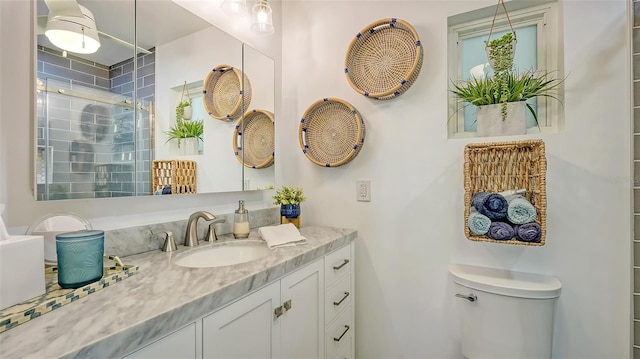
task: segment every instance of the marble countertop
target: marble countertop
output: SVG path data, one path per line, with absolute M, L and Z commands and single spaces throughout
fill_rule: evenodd
M 216 268 L 185 268 L 172 263 L 172 259 L 187 248 L 179 244 L 179 250 L 171 253 L 154 251 L 122 258 L 124 263 L 139 266 L 139 272 L 118 284 L 95 293 L 0 334 L 0 357 L 4 359 L 23 358 L 117 358 L 125 355 L 153 339 L 166 334 L 206 315 L 244 295 L 332 251 L 349 243 L 357 237 L 357 230 L 326 227 L 304 227 L 299 230 L 307 239 L 308 244 L 275 249 L 273 254 L 248 263 Z M 232 235 L 222 235 L 219 241 L 233 240 Z M 249 239 L 259 239 L 257 232 L 252 230 Z M 200 241 L 200 247 L 211 244 Z

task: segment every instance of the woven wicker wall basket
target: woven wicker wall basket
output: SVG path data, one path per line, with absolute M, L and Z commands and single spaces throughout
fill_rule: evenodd
M 228 65 L 219 65 L 212 69 L 207 76 L 203 85 L 203 96 L 204 106 L 209 115 L 215 119 L 231 121 L 237 119 L 242 113 L 244 108 L 248 107 L 251 101 L 252 93 L 251 85 L 247 76 L 243 74 L 240 70 Z
M 464 155 L 464 221 L 465 235 L 469 240 L 508 244 L 535 246 L 544 246 L 546 236 L 546 167 L 545 146 L 541 139 L 520 141 L 470 144 L 466 145 Z M 496 193 L 516 189 L 525 189 L 523 196 L 535 207 L 537 214 L 537 221 L 540 226 L 541 232 L 540 242 L 531 242 L 521 241 L 514 238 L 507 240 L 495 240 L 483 235 L 477 235 L 471 232 L 468 225 L 468 221 L 471 211 L 473 194 L 480 192 L 491 192 Z
M 352 105 L 345 101 L 337 98 L 324 98 L 313 103 L 305 112 L 300 122 L 299 129 L 299 143 L 306 157 L 316 165 L 324 167 L 335 167 L 343 165 L 351 161 L 358 155 L 364 143 L 365 135 L 365 124 L 359 113 Z
M 151 194 L 168 186 L 171 186 L 171 194 L 177 194 L 197 193 L 196 180 L 196 172 L 197 162 L 189 160 L 154 160 L 152 164 L 152 185 Z
M 392 18 L 379 20 L 369 25 L 358 33 L 349 46 L 345 62 L 345 72 L 348 82 L 355 91 L 367 97 L 379 100 L 387 100 L 395 98 L 407 91 L 418 77 L 423 62 L 423 49 L 417 33 L 411 24 L 403 20 Z
M 258 169 L 269 167 L 274 163 L 275 138 L 274 117 L 270 111 L 255 109 L 245 113 L 245 115 L 237 123 L 233 135 L 233 150 L 237 158 L 245 167 Z

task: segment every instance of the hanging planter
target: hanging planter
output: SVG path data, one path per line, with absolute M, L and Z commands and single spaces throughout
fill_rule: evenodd
M 488 42 L 485 41 L 485 48 L 490 65 L 495 72 L 507 71 L 512 68 L 515 54 L 516 43 L 517 43 L 515 32 L 513 31 L 507 33 L 501 37 L 492 41 Z
M 507 103 L 510 95 L 508 75 L 513 68 L 516 44 L 517 43 L 516 34 L 511 24 L 506 7 L 503 0 L 499 0 L 494 15 L 488 38 L 485 42 L 485 48 L 490 65 L 494 71 L 494 77 L 497 85 L 494 90 L 494 95 L 502 105 L 501 108 L 501 117 L 504 122 L 507 117 Z M 492 40 L 490 40 L 500 5 L 502 5 L 511 30 L 500 38 Z
M 180 101 L 176 107 L 176 121 L 184 120 L 189 121 L 192 117 L 192 109 L 190 100 L 188 90 L 187 82 L 185 81 L 182 92 Z
M 499 0 L 494 15 L 488 38 L 484 43 L 489 63 L 495 72 L 506 71 L 512 68 L 515 52 L 517 40 L 516 33 L 512 26 L 506 7 L 503 0 Z M 502 6 L 511 31 L 497 39 L 491 40 L 491 37 L 500 5 Z

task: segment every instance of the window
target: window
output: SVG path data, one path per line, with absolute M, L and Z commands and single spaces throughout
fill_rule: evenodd
M 548 3 L 532 7 L 527 7 L 510 1 L 507 5 L 511 25 L 517 34 L 517 42 L 513 66 L 519 71 L 543 69 L 552 71 L 557 78 L 563 78 L 558 49 L 559 40 L 557 3 Z M 485 42 L 489 37 L 495 6 L 455 16 L 449 18 L 448 73 L 450 81 L 469 80 L 472 71 L 477 74 L 482 73 L 487 76 L 493 76 L 493 72 L 489 66 L 485 49 Z M 450 93 L 449 98 L 449 137 L 474 137 L 476 106 L 462 104 Z M 556 131 L 560 121 L 559 103 L 539 96 L 527 102 L 537 110 L 538 124 L 529 112 L 527 121 L 528 133 L 534 133 L 540 131 Z M 491 40 L 499 38 L 511 29 L 503 11 L 499 11 L 491 36 Z

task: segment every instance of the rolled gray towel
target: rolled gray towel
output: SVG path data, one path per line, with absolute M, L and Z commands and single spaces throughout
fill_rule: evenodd
M 488 237 L 495 240 L 509 240 L 513 238 L 515 234 L 514 228 L 511 224 L 504 222 L 496 221 L 492 222 L 487 233 Z
M 532 242 L 536 243 L 541 241 L 541 226 L 536 222 L 527 223 L 515 226 L 515 238 L 520 241 L 527 242 Z
M 508 203 L 504 196 L 498 193 L 478 192 L 472 196 L 472 205 L 477 211 L 492 220 L 504 219 L 507 215 L 508 207 Z

